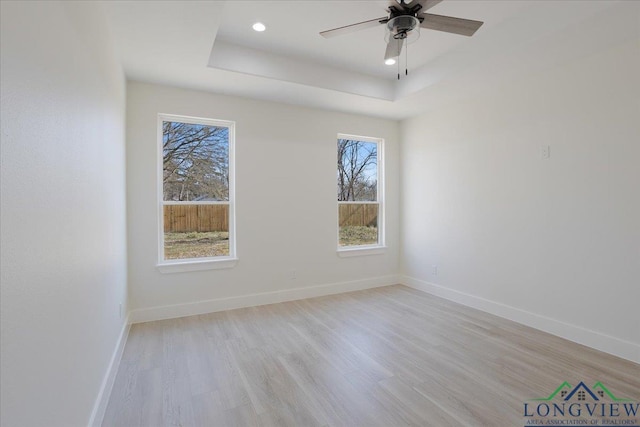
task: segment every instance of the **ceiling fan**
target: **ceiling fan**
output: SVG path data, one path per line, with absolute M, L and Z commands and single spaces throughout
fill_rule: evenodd
M 462 35 L 472 36 L 484 22 L 427 13 L 425 12 L 443 0 L 413 0 L 408 3 L 404 0 L 392 0 L 388 10 L 389 16 L 362 22 L 320 32 L 323 37 L 328 38 L 343 35 L 384 24 L 388 32 L 387 48 L 385 54 L 385 61 L 400 56 L 403 46 L 414 30 L 419 30 L 419 27 Z

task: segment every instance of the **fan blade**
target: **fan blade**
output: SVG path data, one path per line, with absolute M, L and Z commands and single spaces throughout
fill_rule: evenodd
M 404 39 L 395 39 L 391 37 L 387 45 L 385 56 L 385 60 L 392 58 L 398 57 L 399 56 L 403 46 Z
M 388 19 L 387 17 L 382 17 L 380 18 L 371 20 L 358 23 L 320 32 L 323 37 L 328 38 L 342 35 L 347 34 L 368 28 L 374 27 L 379 25 Z
M 479 21 L 465 19 L 438 15 L 427 13 L 421 15 L 424 19 L 420 26 L 423 28 L 468 36 L 472 36 L 483 24 L 483 22 Z
M 410 8 L 414 7 L 416 4 L 420 4 L 422 7 L 419 12 L 425 12 L 441 2 L 443 1 L 441 0 L 414 0 L 407 5 Z

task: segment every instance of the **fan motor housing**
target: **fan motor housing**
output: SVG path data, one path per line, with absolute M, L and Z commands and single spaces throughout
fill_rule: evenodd
M 397 39 L 402 38 L 406 38 L 407 33 L 419 26 L 420 22 L 417 17 L 406 15 L 401 15 L 393 18 L 388 21 L 387 26 L 388 31 Z

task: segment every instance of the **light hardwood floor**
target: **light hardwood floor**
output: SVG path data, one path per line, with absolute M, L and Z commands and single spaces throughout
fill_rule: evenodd
M 512 322 L 399 285 L 351 293 L 163 321 L 133 324 L 102 426 L 354 426 L 523 426 L 523 401 L 547 396 L 563 382 L 593 384 L 599 380 L 618 396 L 640 400 L 640 365 L 606 354 Z

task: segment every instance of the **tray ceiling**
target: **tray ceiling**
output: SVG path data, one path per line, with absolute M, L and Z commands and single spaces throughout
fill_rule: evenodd
M 330 39 L 319 36 L 320 31 L 385 16 L 388 1 L 333 1 L 329 0 L 279 1 L 255 1 L 128 1 L 104 2 L 109 24 L 128 78 L 195 89 L 391 118 L 405 118 L 486 87 L 497 84 L 505 79 L 579 55 L 590 49 L 628 36 L 637 29 L 639 2 L 597 1 L 524 1 L 446 0 L 430 9 L 431 13 L 485 21 L 473 38 L 423 29 L 419 39 L 408 47 L 409 76 L 397 80 L 397 67 L 384 65 L 385 35 L 382 26 Z M 250 26 L 259 20 L 268 27 L 263 33 L 254 32 Z M 623 26 L 615 22 L 631 18 L 630 25 Z M 403 71 L 405 58 L 403 53 L 400 64 Z

